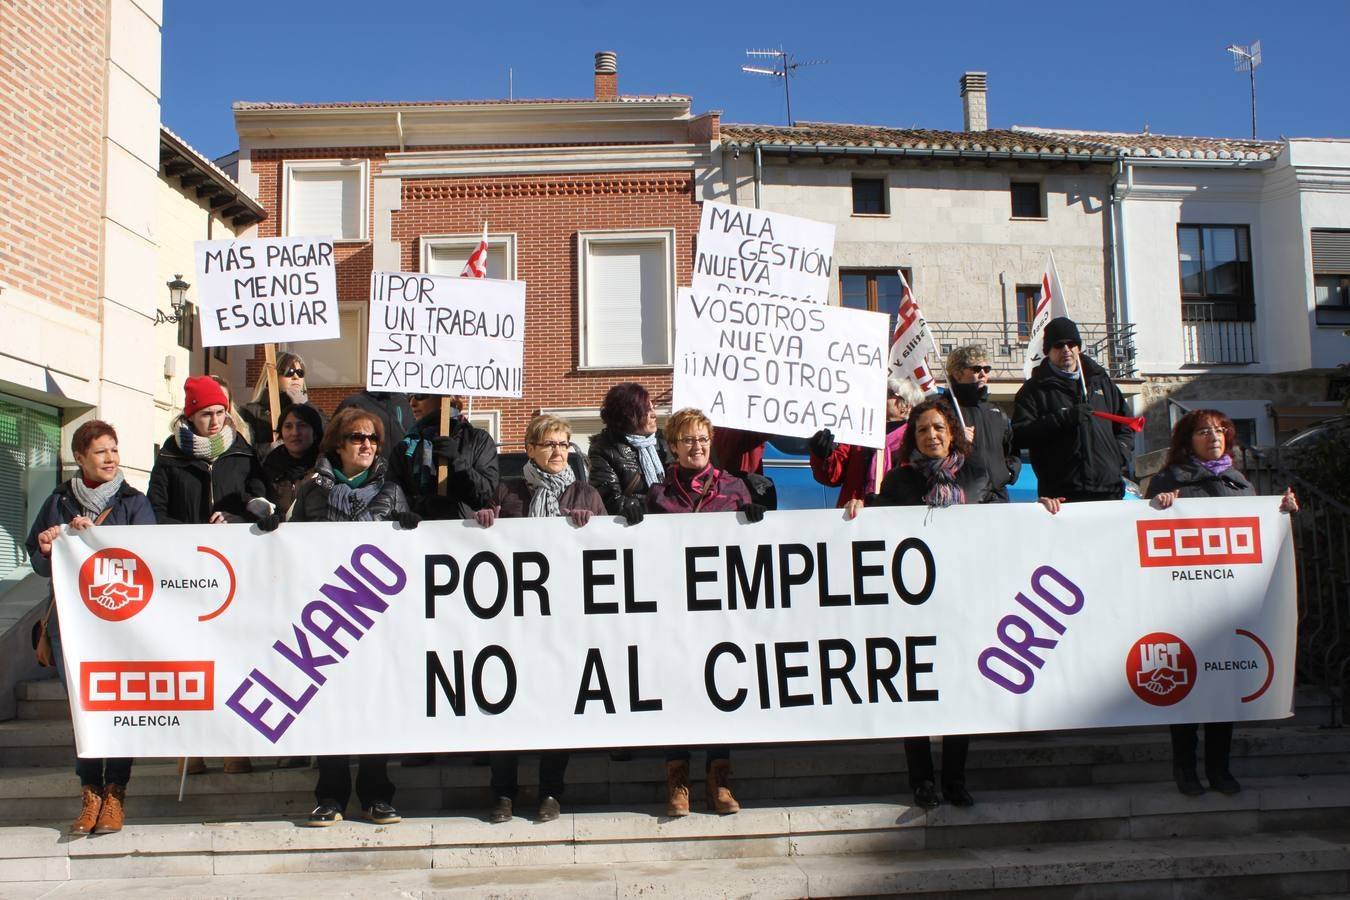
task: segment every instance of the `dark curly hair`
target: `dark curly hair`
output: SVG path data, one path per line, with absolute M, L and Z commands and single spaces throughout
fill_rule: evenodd
M 640 426 L 646 419 L 651 403 L 649 392 L 642 385 L 632 382 L 624 382 L 612 386 L 606 394 L 600 410 L 600 417 L 605 425 L 617 432 L 625 434 L 633 434 L 638 432 Z
M 1239 449 L 1235 424 L 1230 417 L 1221 411 L 1213 409 L 1199 409 L 1190 411 L 1179 420 L 1174 427 L 1165 465 L 1177 465 L 1187 463 L 1194 455 L 1192 447 L 1192 439 L 1196 431 L 1205 427 L 1218 427 L 1223 431 L 1225 438 L 1225 452 L 1231 456 Z
M 951 405 L 945 397 L 928 399 L 918 404 L 911 409 L 906 430 L 898 452 L 901 460 L 907 462 L 917 447 L 917 424 L 923 414 L 935 410 L 942 415 L 952 436 L 950 451 L 960 452 L 968 458 L 972 451 L 972 447 Z

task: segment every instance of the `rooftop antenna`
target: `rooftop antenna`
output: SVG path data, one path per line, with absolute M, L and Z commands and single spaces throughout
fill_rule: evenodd
M 1252 138 L 1256 140 L 1257 134 L 1255 69 L 1262 63 L 1262 53 L 1259 39 L 1248 46 L 1231 44 L 1225 49 L 1233 55 L 1235 71 L 1241 72 L 1245 71 L 1249 73 L 1251 97 Z
M 779 49 L 747 50 L 746 55 L 752 58 L 770 58 L 776 60 L 771 67 L 748 65 L 741 66 L 743 72 L 781 78 L 784 86 L 787 121 L 789 127 L 795 125 L 791 110 L 790 89 L 790 80 L 795 70 L 800 67 L 824 64 L 829 61 L 820 59 L 814 60 L 794 61 L 788 52 L 780 48 Z
M 513 80 L 513 67 L 508 67 L 508 99 L 512 100 L 514 99 Z

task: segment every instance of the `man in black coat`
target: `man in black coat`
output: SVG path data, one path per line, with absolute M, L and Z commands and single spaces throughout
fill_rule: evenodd
M 1129 413 L 1123 396 L 1102 367 L 1081 352 L 1081 338 L 1075 322 L 1062 316 L 1047 324 L 1042 345 L 1046 356 L 1016 395 L 1013 423 L 1015 446 L 1028 448 L 1042 498 L 1068 502 L 1122 499 L 1133 442 L 1128 426 L 1095 416 L 1094 411 L 1128 417 Z
M 988 380 L 992 369 L 985 349 L 979 345 L 969 345 L 956 348 L 950 353 L 946 362 L 948 381 L 952 394 L 960 408 L 968 429 L 973 429 L 973 455 L 979 460 L 989 479 L 989 488 L 982 502 L 1008 502 L 1007 486 L 1017 479 L 1021 468 L 1021 459 L 1014 451 L 1012 426 L 1006 415 L 988 399 Z
M 390 474 L 401 486 L 413 511 L 428 519 L 471 518 L 476 511 L 493 505 L 499 480 L 498 449 L 495 441 L 487 432 L 475 427 L 452 406 L 449 434 L 440 435 L 440 404 L 450 402 L 448 398 L 419 394 L 412 397 L 418 418 L 407 434 L 393 449 Z M 447 467 L 447 492 L 442 497 L 438 490 L 438 474 L 441 463 Z

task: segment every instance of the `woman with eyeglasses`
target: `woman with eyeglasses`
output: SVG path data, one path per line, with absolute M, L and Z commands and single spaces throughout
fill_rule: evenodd
M 387 477 L 387 465 L 378 450 L 384 438 L 383 424 L 374 416 L 356 407 L 338 411 L 324 433 L 314 471 L 300 486 L 288 520 L 296 522 L 348 522 L 397 521 L 405 529 L 417 528 L 420 518 L 409 510 L 404 494 L 397 483 Z M 348 755 L 319 756 L 319 775 L 315 793 L 317 804 L 305 823 L 319 828 L 341 821 L 353 790 Z M 392 824 L 402 820 L 392 803 L 394 787 L 387 774 L 387 755 L 360 755 L 355 788 L 364 818 L 377 824 Z
M 961 409 L 973 447 L 973 452 L 979 459 L 990 480 L 989 492 L 982 502 L 1008 502 L 1007 486 L 1016 480 L 1021 468 L 1021 459 L 1013 448 L 1012 425 L 1007 416 L 988 399 L 988 382 L 992 369 L 987 352 L 982 345 L 972 344 L 956 348 L 947 357 L 946 368 L 950 390 Z
M 219 524 L 257 521 L 264 530 L 276 525 L 272 504 L 266 499 L 267 487 L 259 460 L 248 442 L 236 432 L 228 411 L 229 399 L 221 385 L 210 376 L 192 376 L 184 384 L 185 403 L 181 414 L 173 421 L 173 431 L 161 448 L 150 475 L 147 495 L 159 524 Z M 224 758 L 224 771 L 228 774 L 244 774 L 252 771 L 249 758 Z M 189 757 L 181 763 L 191 775 L 207 771 L 204 759 Z
M 914 406 L 900 450 L 901 463 L 888 473 L 872 503 L 878 506 L 923 506 L 933 509 L 983 502 L 989 491 L 990 480 L 947 398 L 932 398 Z M 906 737 L 904 743 L 909 781 L 915 805 L 929 811 L 942 803 L 936 785 L 930 737 Z M 975 803 L 965 784 L 965 765 L 970 737 L 963 735 L 948 735 L 943 738 L 941 783 L 943 796 L 954 806 L 967 807 Z M 865 503 L 861 500 L 851 500 L 845 507 L 846 518 L 856 518 Z
M 475 518 L 482 527 L 491 527 L 497 518 L 567 516 L 575 527 L 584 527 L 593 515 L 606 516 L 605 507 L 597 491 L 586 482 L 577 480 L 568 460 L 571 447 L 571 426 L 565 419 L 550 415 L 536 415 L 527 426 L 525 440 L 528 458 L 521 479 L 502 482 L 497 489 L 495 505 L 476 512 Z M 569 753 L 562 750 L 547 750 L 540 754 L 538 782 L 539 803 L 536 822 L 548 822 L 558 819 Z M 514 752 L 493 752 L 491 756 L 491 785 L 496 799 L 489 813 L 489 821 L 497 825 L 510 821 L 517 792 L 518 754 Z
M 1156 509 L 1169 509 L 1178 498 L 1255 496 L 1255 488 L 1234 465 L 1233 455 L 1238 449 L 1236 428 L 1229 416 L 1215 409 L 1199 409 L 1187 413 L 1175 425 L 1164 468 L 1150 479 L 1146 494 Z M 1237 794 L 1242 788 L 1229 770 L 1233 723 L 1205 723 L 1205 775 L 1212 789 L 1225 794 Z M 1170 726 L 1175 780 L 1179 791 L 1189 797 L 1205 793 L 1197 772 L 1198 724 Z M 1298 512 L 1298 502 L 1291 488 L 1281 498 L 1279 509 L 1285 513 Z
M 750 522 L 760 522 L 766 508 L 753 502 L 744 481 L 713 466 L 711 462 L 712 423 L 699 409 L 685 408 L 673 414 L 665 427 L 665 437 L 675 451 L 675 464 L 669 467 L 664 480 L 652 486 L 647 497 L 648 511 L 655 514 L 743 511 Z M 740 808 L 730 789 L 730 749 L 725 746 L 705 747 L 706 799 L 709 810 L 721 814 L 737 813 Z M 680 817 L 689 814 L 689 766 L 691 755 L 688 749 L 672 749 L 667 754 L 667 816 Z
M 658 430 L 656 410 L 647 390 L 638 383 L 628 382 L 611 386 L 604 399 L 599 413 L 606 427 L 591 439 L 588 452 L 589 480 L 601 496 L 609 514 L 623 516 L 630 525 L 641 522 L 647 508 L 647 495 L 652 486 L 661 482 L 674 458 L 664 437 Z
M 247 420 L 252 432 L 252 441 L 256 451 L 263 457 L 283 438 L 280 433 L 281 423 L 273 423 L 268 392 L 268 379 L 264 371 L 255 386 L 251 400 L 242 407 L 241 414 Z M 280 406 L 280 411 L 284 415 L 291 405 L 308 403 L 305 362 L 299 355 L 289 352 L 282 352 L 277 355 L 276 366 Z M 320 432 L 324 418 L 320 412 Z

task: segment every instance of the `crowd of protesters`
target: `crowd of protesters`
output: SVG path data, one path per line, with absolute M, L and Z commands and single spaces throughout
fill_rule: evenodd
M 775 489 L 761 467 L 766 435 L 715 427 L 701 410 L 678 409 L 662 428 L 648 390 L 630 381 L 610 388 L 599 411 L 604 428 L 589 439 L 588 481 L 579 481 L 568 459 L 574 448 L 570 423 L 553 415 L 537 415 L 526 429 L 523 478 L 500 479 L 496 441 L 470 423 L 457 401 L 433 396 L 358 392 L 340 402 L 331 420 L 308 402 L 303 358 L 283 352 L 275 364 L 281 402 L 275 423 L 264 377 L 243 410 L 235 409 L 226 384 L 206 375 L 187 378 L 183 408 L 159 451 L 145 495 L 126 484 L 119 466 L 116 431 L 100 420 L 78 427 L 70 445 L 79 471 L 54 491 L 33 522 L 27 545 L 35 572 L 49 577 L 51 545 L 66 525 L 77 531 L 101 524 L 210 524 L 250 522 L 269 532 L 287 521 L 392 521 L 412 530 L 424 519 L 471 519 L 488 528 L 500 517 L 566 516 L 579 528 L 595 515 L 614 515 L 636 526 L 645 515 L 737 511 L 754 524 L 775 504 Z M 850 520 L 870 506 L 1005 503 L 1026 451 L 1038 482 L 1039 502 L 1053 515 L 1064 503 L 1122 499 L 1133 447 L 1125 400 L 1104 369 L 1085 354 L 1076 324 L 1060 317 L 1045 328 L 1044 359 L 1017 393 L 1011 420 L 988 399 L 989 357 L 978 345 L 956 348 L 946 362 L 948 394 L 926 398 L 911 381 L 887 381 L 885 446 L 879 451 L 839 443 L 824 429 L 804 443 L 816 481 L 839 488 L 839 505 Z M 1233 422 L 1218 410 L 1195 410 L 1177 422 L 1165 469 L 1153 478 L 1147 494 L 1163 509 L 1180 497 L 1246 495 L 1254 490 L 1232 463 L 1237 444 Z M 968 736 L 944 737 L 941 773 L 936 777 L 928 737 L 906 738 L 904 748 L 915 806 L 973 805 L 964 774 Z M 80 759 L 81 809 L 69 831 L 84 834 L 120 831 L 131 759 Z M 359 756 L 354 786 L 363 818 L 386 825 L 400 820 L 384 755 Z M 348 756 L 317 758 L 316 805 L 306 823 L 322 827 L 342 819 L 354 788 Z M 707 805 L 712 812 L 731 815 L 741 808 L 731 791 L 730 747 L 704 747 Z M 1208 723 L 1205 728 L 1205 772 L 1211 788 L 1227 794 L 1241 789 L 1228 768 L 1232 724 Z M 517 753 L 492 753 L 490 822 L 510 821 L 517 793 Z M 540 755 L 538 821 L 559 817 L 568 753 L 551 750 Z M 1203 793 L 1196 762 L 1197 725 L 1172 726 L 1174 774 L 1180 792 Z M 689 814 L 689 749 L 672 748 L 666 752 L 667 816 Z M 63 676 L 59 621 L 49 609 L 39 659 Z M 225 758 L 225 773 L 251 772 L 251 759 Z M 189 775 L 206 771 L 206 760 L 188 757 L 179 766 Z M 281 767 L 307 767 L 309 758 L 280 759 Z M 1286 491 L 1279 509 L 1297 511 L 1297 501 Z

